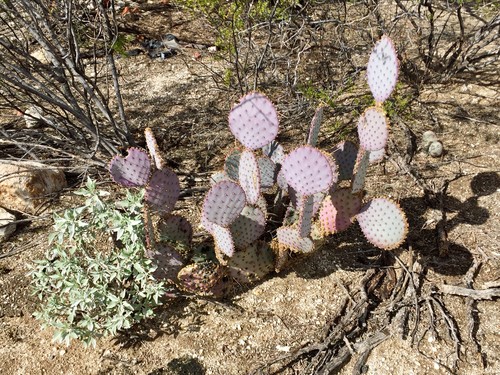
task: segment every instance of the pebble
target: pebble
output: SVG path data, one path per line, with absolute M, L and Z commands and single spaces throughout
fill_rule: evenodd
M 441 142 L 439 141 L 435 141 L 430 144 L 429 147 L 428 151 L 429 155 L 436 158 L 442 156 L 443 152 L 443 146 Z

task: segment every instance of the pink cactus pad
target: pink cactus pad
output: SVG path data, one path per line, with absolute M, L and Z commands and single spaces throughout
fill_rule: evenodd
M 227 226 L 237 218 L 245 206 L 246 202 L 245 193 L 241 187 L 237 183 L 229 181 L 222 181 L 212 186 L 212 187 L 207 194 L 203 206 L 203 217 L 210 222 L 223 226 Z M 210 228 L 204 227 L 208 230 Z
M 246 150 L 241 153 L 239 164 L 239 181 L 241 186 L 245 192 L 248 203 L 252 204 L 256 203 L 259 197 L 260 193 L 260 175 L 258 163 L 256 158 L 252 151 Z
M 361 205 L 361 199 L 360 194 L 352 194 L 349 188 L 344 188 L 342 189 L 337 189 L 325 198 L 319 213 L 319 222 L 321 231 L 324 235 L 328 235 L 345 230 L 350 226 L 356 214 L 360 211 Z
M 354 177 L 352 181 L 352 193 L 356 193 L 360 192 L 364 189 L 364 185 L 369 164 L 369 156 L 370 152 L 362 149 L 359 149 L 358 157 L 355 168 Z
M 180 192 L 180 187 L 178 178 L 176 174 L 168 168 L 165 168 L 160 170 L 156 170 L 153 174 L 146 188 L 145 199 L 152 208 L 163 213 L 168 213 L 172 211 L 179 196 Z
M 358 149 L 356 145 L 349 141 L 343 141 L 336 146 L 333 152 L 333 157 L 336 162 L 338 166 L 339 174 L 338 181 L 346 180 L 350 180 L 352 177 L 358 151 Z
M 284 176 L 288 184 L 296 190 L 299 195 L 312 195 L 318 192 L 327 190 L 337 178 L 337 171 L 332 170 L 333 162 L 329 161 L 327 157 L 319 150 L 310 146 L 302 146 L 292 151 L 284 160 L 282 168 Z
M 305 237 L 309 236 L 310 232 L 311 232 L 312 220 L 314 213 L 314 197 L 312 194 L 311 196 L 303 197 L 301 200 L 301 205 L 299 209 L 299 214 L 298 229 L 300 237 Z
M 389 134 L 388 127 L 388 123 L 385 114 L 382 110 L 375 107 L 370 107 L 360 117 L 358 123 L 358 132 L 360 144 L 365 150 L 372 151 L 379 150 L 385 148 Z
M 165 165 L 165 163 L 162 157 L 155 137 L 153 132 L 150 128 L 146 128 L 145 131 L 145 138 L 147 147 L 150 155 L 155 163 L 157 169 L 162 169 Z
M 367 68 L 367 78 L 370 89 L 377 103 L 382 103 L 389 97 L 396 85 L 399 69 L 399 65 L 395 48 L 391 39 L 384 35 L 375 45 L 370 56 Z
M 323 117 L 323 112 L 324 108 L 325 107 L 322 106 L 318 107 L 313 118 L 311 122 L 308 138 L 307 143 L 311 146 L 315 147 L 316 145 L 320 129 L 321 124 Z
M 229 257 L 233 255 L 235 248 L 234 242 L 231 233 L 229 229 L 216 224 L 214 224 L 212 230 L 213 237 L 215 242 L 216 250 Z M 224 262 L 220 258 L 219 261 Z
M 266 221 L 264 212 L 260 208 L 252 206 L 246 206 L 242 211 L 239 217 L 232 223 L 230 228 L 235 247 L 241 249 L 246 248 L 260 237 L 264 233 Z
M 234 106 L 229 115 L 229 127 L 234 136 L 247 148 L 253 150 L 263 147 L 273 141 L 278 132 L 279 124 L 277 113 L 271 101 L 265 95 L 255 92 L 253 92 L 240 99 L 240 103 Z
M 301 237 L 299 232 L 296 228 L 292 227 L 287 227 L 283 226 L 285 227 L 280 227 L 277 231 L 277 238 L 280 248 L 287 249 L 295 252 L 302 253 L 310 253 L 314 250 L 314 246 L 313 242 L 310 238 L 306 237 Z
M 381 249 L 390 250 L 396 248 L 405 240 L 408 230 L 408 224 L 405 216 L 399 205 L 385 198 L 376 198 L 367 203 L 361 210 L 357 217 L 360 226 L 366 238 L 373 244 Z
M 133 187 L 144 186 L 147 182 L 150 176 L 151 162 L 146 152 L 137 148 L 128 148 L 128 154 L 125 158 L 118 155 L 113 158 L 110 163 L 109 169 L 112 179 L 117 183 L 127 187 Z

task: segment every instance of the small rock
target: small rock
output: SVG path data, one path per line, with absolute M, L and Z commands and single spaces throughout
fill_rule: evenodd
M 433 131 L 427 131 L 423 133 L 422 138 L 422 147 L 424 151 L 428 151 L 428 149 L 431 143 L 434 142 L 438 141 L 438 139 L 436 135 Z
M 16 217 L 12 214 L 7 211 L 3 208 L 0 207 L 0 242 L 7 240 L 10 235 L 15 232 L 16 228 L 16 224 L 12 222 L 16 221 Z
M 436 158 L 442 156 L 443 152 L 443 146 L 441 142 L 439 141 L 435 141 L 430 144 L 428 150 L 429 155 Z
M 217 46 L 210 46 L 209 48 L 208 46 L 208 51 L 211 52 L 217 52 L 218 49 Z
M 37 208 L 49 195 L 66 187 L 66 180 L 63 171 L 55 169 L 41 163 L 36 162 L 0 160 L 0 205 L 10 210 L 33 213 L 35 213 Z

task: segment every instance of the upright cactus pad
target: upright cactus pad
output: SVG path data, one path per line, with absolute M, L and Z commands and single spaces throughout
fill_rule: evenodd
M 255 92 L 253 92 L 244 96 L 237 105 L 232 108 L 229 115 L 229 127 L 234 136 L 248 149 L 253 150 L 263 147 L 273 141 L 278 132 L 279 124 L 277 113 L 271 101 L 265 95 Z
M 261 148 L 264 155 L 268 157 L 276 164 L 282 164 L 284 160 L 285 156 L 285 153 L 283 148 L 278 142 L 274 141 L 273 141 Z
M 399 205 L 385 198 L 377 198 L 372 200 L 363 207 L 357 217 L 361 229 L 367 239 L 374 245 L 382 249 L 389 250 L 396 248 L 401 245 L 406 237 L 408 229 L 407 221 L 405 216 Z
M 216 224 L 214 224 L 212 228 L 212 234 L 214 238 L 215 242 L 216 254 L 220 254 L 221 253 L 226 256 L 231 257 L 235 251 L 235 247 L 232 235 L 230 229 L 221 226 Z M 218 260 L 222 263 L 226 262 L 224 259 L 218 256 Z
M 232 180 L 236 182 L 238 181 L 239 175 L 239 165 L 241 153 L 242 151 L 238 149 L 233 149 L 228 155 L 225 160 L 224 166 L 224 170 L 227 175 Z
M 229 268 L 229 275 L 241 283 L 247 283 L 262 279 L 274 269 L 274 255 L 267 243 L 258 241 L 241 251 L 237 251 L 228 261 L 227 265 Z
M 246 150 L 241 153 L 239 164 L 239 181 L 241 186 L 245 192 L 248 203 L 252 204 L 256 203 L 260 195 L 260 177 L 259 166 L 256 158 L 253 152 L 248 150 Z
M 276 182 L 278 169 L 276 165 L 270 158 L 266 157 L 261 157 L 257 159 L 260 175 L 260 184 L 262 190 L 269 190 L 273 188 Z
M 310 253 L 314 250 L 314 246 L 313 242 L 310 238 L 306 237 L 302 237 L 297 229 L 293 227 L 288 227 L 282 226 L 277 231 L 277 238 L 279 245 L 282 249 L 290 250 L 294 252 L 306 254 L 306 253 Z
M 356 145 L 349 141 L 343 141 L 336 146 L 333 152 L 333 157 L 336 162 L 338 166 L 339 175 L 338 180 L 340 181 L 345 180 L 349 180 L 352 178 L 355 164 L 356 164 L 356 158 L 358 153 L 358 149 Z
M 238 184 L 230 181 L 222 181 L 212 186 L 212 187 L 207 194 L 203 206 L 203 217 L 210 222 L 223 226 L 228 226 L 239 216 L 246 204 L 245 192 L 243 190 Z M 206 229 L 210 231 L 207 227 Z
M 337 180 L 337 171 L 332 170 L 333 161 L 330 161 L 322 152 L 315 148 L 310 146 L 302 146 L 292 151 L 284 160 L 282 168 L 287 183 L 292 187 L 301 195 L 312 195 L 318 192 L 328 190 L 332 183 Z
M 389 97 L 396 85 L 398 75 L 399 65 L 395 48 L 391 39 L 384 35 L 375 45 L 370 56 L 367 68 L 367 78 L 369 86 L 374 98 L 377 103 L 382 103 Z
M 352 193 L 357 193 L 361 192 L 364 188 L 365 181 L 367 172 L 369 165 L 369 158 L 370 152 L 362 149 L 360 149 L 359 152 L 358 157 L 355 168 L 355 173 L 354 177 L 352 181 Z
M 305 197 L 301 200 L 301 205 L 299 209 L 299 213 L 298 228 L 299 234 L 301 237 L 305 237 L 309 236 L 311 229 L 312 224 L 312 220 L 314 213 L 314 196 L 313 195 Z
M 360 117 L 358 123 L 358 132 L 360 144 L 365 150 L 374 151 L 385 148 L 389 134 L 387 120 L 385 114 L 382 110 L 375 107 L 370 107 Z
M 252 206 L 246 206 L 242 211 L 239 217 L 232 223 L 230 229 L 234 242 L 235 248 L 243 249 L 247 247 L 259 238 L 264 233 L 266 221 L 264 212 L 260 208 Z
M 315 147 L 316 147 L 318 137 L 322 120 L 324 107 L 320 106 L 321 107 L 318 107 L 312 120 L 308 136 L 307 142 L 310 146 Z
M 165 163 L 162 157 L 155 137 L 151 129 L 146 127 L 145 132 L 145 137 L 146 143 L 149 153 L 151 156 L 155 164 L 157 169 L 163 169 L 165 165 Z
M 176 174 L 168 168 L 165 168 L 160 170 L 156 170 L 153 174 L 146 188 L 145 199 L 151 207 L 157 211 L 164 213 L 170 213 L 174 208 L 176 202 L 177 202 L 180 192 L 180 187 L 178 178 Z
M 151 163 L 149 158 L 146 152 L 137 148 L 128 148 L 128 154 L 125 158 L 119 155 L 115 156 L 110 162 L 109 169 L 112 179 L 119 184 L 126 187 L 133 187 L 144 186 L 148 181 L 150 175 Z
M 347 229 L 354 220 L 355 216 L 359 213 L 361 206 L 361 198 L 360 194 L 352 194 L 349 188 L 344 188 L 342 189 L 337 189 L 324 199 L 322 206 L 319 213 L 319 219 L 318 219 L 321 231 L 325 235 L 330 235 Z

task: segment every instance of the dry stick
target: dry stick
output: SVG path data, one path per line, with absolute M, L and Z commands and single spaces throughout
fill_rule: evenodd
M 460 336 L 458 327 L 456 322 L 446 309 L 443 302 L 438 300 L 435 296 L 431 295 L 427 298 L 434 303 L 437 307 L 445 321 L 450 337 L 454 341 L 455 347 L 455 352 L 453 364 L 452 372 L 453 374 L 458 367 L 458 362 L 460 359 L 460 351 L 462 344 Z
M 439 290 L 443 293 L 448 294 L 462 296 L 475 300 L 491 300 L 495 298 L 500 297 L 500 288 L 491 288 L 479 290 L 473 289 L 466 287 L 462 287 L 451 285 L 443 284 L 438 286 Z
M 0 144 L 13 145 L 17 146 L 21 148 L 21 146 L 35 147 L 44 149 L 63 154 L 68 156 L 74 159 L 82 161 L 87 164 L 99 166 L 101 167 L 106 166 L 106 163 L 90 159 L 84 158 L 74 154 L 46 145 L 27 142 L 12 141 L 0 139 Z
M 479 326 L 479 316 L 477 312 L 477 300 L 471 297 L 467 297 L 467 306 L 468 322 L 467 326 L 470 339 L 474 345 L 476 352 L 479 356 L 483 369 L 486 367 L 486 361 L 482 353 L 482 348 L 478 338 L 477 337 L 477 333 Z M 474 257 L 474 261 L 472 265 L 467 272 L 464 277 L 464 282 L 466 286 L 469 290 L 473 290 L 473 285 L 474 279 L 482 265 L 483 260 Z M 500 287 L 498 290 L 498 294 L 500 297 Z

